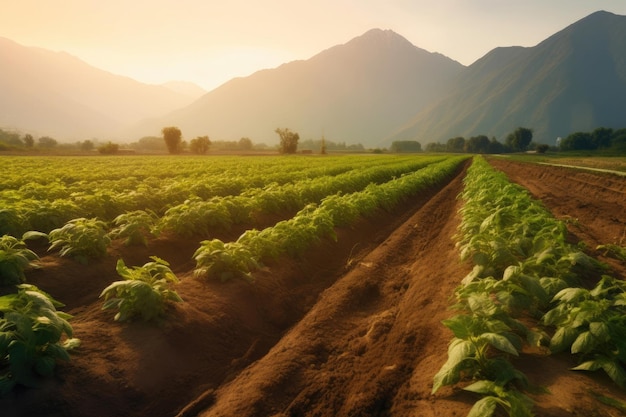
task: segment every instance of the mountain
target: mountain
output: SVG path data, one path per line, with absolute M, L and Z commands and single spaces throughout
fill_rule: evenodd
M 97 137 L 106 139 L 118 137 L 123 128 L 144 118 L 166 114 L 193 101 L 189 96 L 165 87 L 145 84 L 95 68 L 66 53 L 23 46 L 4 38 L 0 39 L 0 127 L 17 129 L 26 132 L 52 136 L 61 140 L 67 139 L 78 140 Z
M 185 81 L 169 81 L 160 85 L 178 93 L 183 94 L 193 99 L 197 99 L 207 93 L 203 88 L 194 83 Z
M 404 38 L 390 30 L 373 29 L 345 44 L 334 46 L 306 60 L 287 63 L 277 68 L 259 71 L 247 77 L 234 79 L 211 91 L 192 104 L 163 117 L 146 121 L 135 127 L 129 134 L 136 136 L 158 133 L 163 126 L 178 126 L 186 139 L 209 134 L 211 139 L 236 140 L 242 137 L 249 137 L 255 142 L 275 143 L 278 139 L 275 128 L 288 128 L 299 133 L 301 138 L 325 138 L 351 143 L 374 144 L 391 131 L 400 127 L 419 110 L 443 94 L 452 80 L 460 74 L 464 66 L 442 55 L 428 52 L 413 45 Z
M 626 22 L 626 17 L 600 11 L 578 21 L 531 48 L 496 48 L 467 68 L 456 80 L 451 94 L 418 112 L 403 128 L 388 136 L 381 144 L 388 144 L 395 140 L 417 140 L 423 143 L 444 142 L 451 137 L 460 136 L 469 137 L 481 134 L 494 136 L 503 141 L 508 133 L 520 126 L 532 128 L 536 142 L 554 144 L 556 138 L 577 131 L 590 131 L 600 126 L 622 128 L 626 122 Z

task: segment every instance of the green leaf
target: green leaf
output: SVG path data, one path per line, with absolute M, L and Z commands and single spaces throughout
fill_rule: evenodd
M 517 356 L 519 355 L 517 350 L 511 342 L 505 336 L 494 333 L 484 333 L 478 337 L 487 341 L 489 344 L 494 347 L 501 351 Z
M 578 336 L 579 332 L 576 328 L 568 327 L 559 327 L 550 341 L 550 350 L 554 353 L 560 352 L 569 348 Z
M 588 353 L 592 351 L 597 344 L 596 340 L 590 331 L 585 331 L 580 333 L 573 343 L 571 347 L 571 351 L 573 354 L 580 353 Z
M 453 317 L 449 319 L 443 320 L 442 323 L 452 331 L 457 338 L 462 339 L 467 339 L 475 333 L 473 328 L 475 327 L 476 321 L 471 317 L 465 314 L 461 314 Z
M 470 410 L 467 417 L 489 417 L 494 415 L 498 401 L 496 397 L 488 396 L 489 397 L 484 397 L 477 401 Z
M 47 377 L 52 376 L 54 371 L 55 365 L 55 361 L 53 357 L 47 356 L 38 356 L 35 361 L 35 367 L 34 365 L 35 372 L 40 375 Z
M 494 382 L 486 380 L 479 380 L 472 384 L 463 388 L 464 390 L 484 395 L 491 394 L 495 393 L 496 391 L 495 387 L 498 386 Z

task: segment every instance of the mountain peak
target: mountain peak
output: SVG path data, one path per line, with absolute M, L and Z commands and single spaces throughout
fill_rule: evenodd
M 413 48 L 418 48 L 412 44 L 412 43 L 402 36 L 389 29 L 374 28 L 369 30 L 360 36 L 353 39 L 346 44 L 359 44 L 366 45 L 369 47 L 375 46 L 388 47 L 392 45 L 400 45 L 404 47 L 409 46 Z

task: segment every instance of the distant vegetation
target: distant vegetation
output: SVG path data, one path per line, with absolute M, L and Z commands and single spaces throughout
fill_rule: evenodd
M 280 136 L 279 152 L 283 154 L 292 154 L 296 153 L 298 145 L 299 137 L 299 133 L 293 132 L 287 128 L 282 129 L 278 128 L 274 131 Z
M 507 136 L 505 143 L 500 143 L 494 136 L 490 139 L 483 135 L 475 136 L 468 139 L 461 137 L 455 137 L 450 139 L 444 144 L 433 142 L 426 145 L 425 150 L 431 152 L 471 153 L 492 154 L 531 151 L 543 153 L 549 150 L 558 151 L 602 150 L 610 152 L 621 153 L 626 152 L 626 128 L 614 130 L 609 128 L 600 127 L 590 132 L 575 132 L 563 139 L 557 140 L 557 145 L 552 147 L 545 144 L 539 144 L 532 141 L 532 129 L 520 127 Z
M 591 132 L 575 132 L 560 141 L 559 146 L 560 150 L 568 151 L 583 150 L 608 150 L 618 152 L 626 152 L 626 128 L 616 130 L 600 127 Z
M 68 152 L 91 153 L 96 151 L 102 154 L 155 153 L 190 153 L 203 155 L 212 151 L 219 152 L 276 151 L 286 154 L 299 152 L 310 153 L 343 152 L 369 152 L 380 153 L 388 151 L 383 148 L 367 149 L 361 144 L 349 144 L 331 141 L 324 138 L 300 140 L 299 134 L 286 128 L 274 130 L 280 136 L 280 143 L 276 145 L 256 144 L 248 137 L 243 137 L 238 140 L 210 140 L 208 135 L 197 137 L 188 142 L 183 139 L 182 131 L 176 126 L 162 128 L 162 136 L 145 136 L 136 141 L 122 145 L 110 141 L 104 142 L 89 139 L 72 143 L 60 143 L 52 137 L 44 136 L 35 139 L 32 135 L 0 130 L 0 151 L 29 152 Z M 533 129 L 519 127 L 505 137 L 504 142 L 499 142 L 497 138 L 479 135 L 468 138 L 459 136 L 448 139 L 445 143 L 431 142 L 423 146 L 420 142 L 413 140 L 400 140 L 392 142 L 389 151 L 394 153 L 435 152 L 485 154 L 496 154 L 531 151 L 539 153 L 566 151 L 597 151 L 620 154 L 626 153 L 626 128 L 616 129 L 599 127 L 590 132 L 574 132 L 563 138 L 559 138 L 555 146 L 533 142 Z

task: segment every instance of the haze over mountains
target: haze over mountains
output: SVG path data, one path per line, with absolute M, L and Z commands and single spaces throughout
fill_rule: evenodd
M 199 95 L 191 93 L 188 86 L 185 92 L 181 92 L 181 83 L 172 88 L 140 83 L 132 79 L 97 69 L 66 53 L 26 47 L 4 38 L 0 39 L 0 128 L 14 129 L 65 139 L 76 139 L 121 137 L 122 129 L 145 118 L 167 113 L 191 103 Z
M 236 140 L 246 136 L 254 142 L 277 143 L 278 137 L 273 131 L 278 127 L 287 127 L 299 133 L 301 138 L 322 138 L 350 143 L 361 143 L 367 147 L 387 146 L 394 140 L 417 140 L 422 143 L 443 142 L 452 137 L 484 134 L 502 140 L 518 126 L 533 128 L 536 142 L 554 143 L 555 138 L 577 131 L 589 131 L 599 126 L 620 128 L 626 125 L 626 17 L 604 12 L 597 12 L 573 24 L 533 47 L 496 48 L 468 67 L 442 55 L 418 48 L 401 36 L 389 30 L 373 29 L 345 44 L 332 47 L 307 60 L 290 62 L 274 69 L 261 70 L 247 77 L 234 79 L 207 93 L 183 82 L 156 87 L 96 69 L 67 54 L 25 47 L 0 37 L 0 127 L 72 140 L 92 139 L 134 141 L 143 136 L 160 135 L 161 127 L 173 125 L 180 127 L 186 140 L 207 135 L 213 140 Z

